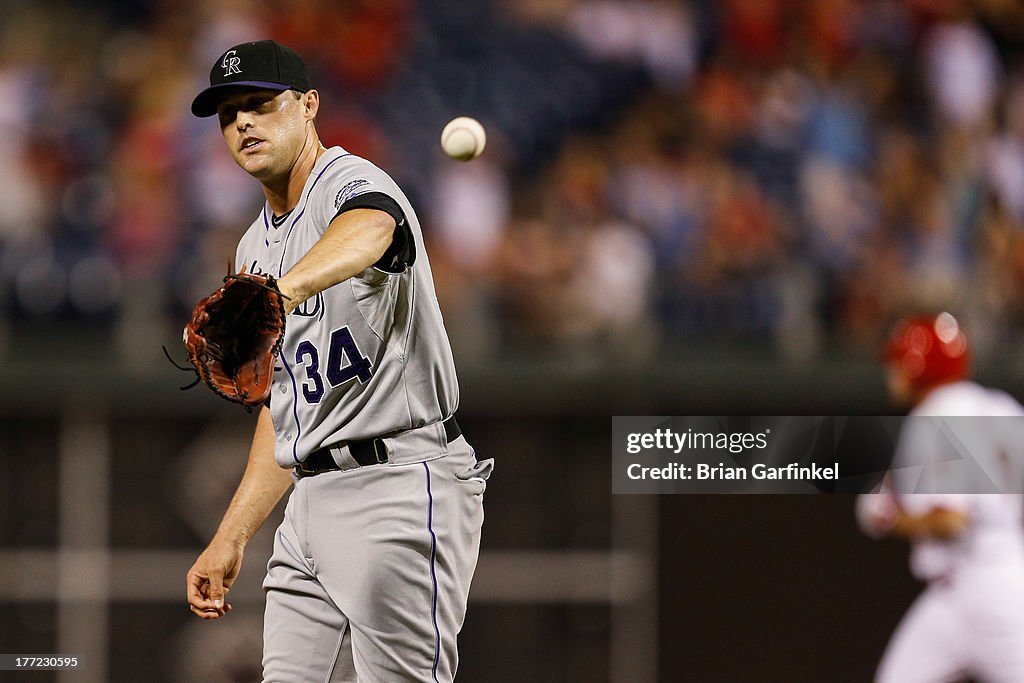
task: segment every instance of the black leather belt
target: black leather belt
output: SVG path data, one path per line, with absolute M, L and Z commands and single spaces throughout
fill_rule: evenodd
M 360 466 L 369 466 L 389 463 L 387 449 L 381 437 L 369 439 L 350 441 L 346 444 L 353 457 Z M 302 462 L 297 464 L 293 469 L 295 473 L 299 478 L 317 475 L 324 472 L 340 470 L 331 453 L 331 447 L 324 447 L 315 451 Z M 445 433 L 448 444 L 462 435 L 462 431 L 453 415 L 442 423 Z

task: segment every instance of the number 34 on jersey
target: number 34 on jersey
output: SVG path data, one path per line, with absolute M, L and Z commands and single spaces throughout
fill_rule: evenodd
M 322 357 L 320 350 L 310 340 L 303 340 L 296 347 L 294 363 L 305 371 L 305 377 L 301 389 L 302 394 L 308 404 L 318 404 L 325 394 L 325 379 L 333 388 L 357 378 L 362 385 L 372 378 L 372 363 L 360 351 L 347 325 L 331 332 L 326 358 Z

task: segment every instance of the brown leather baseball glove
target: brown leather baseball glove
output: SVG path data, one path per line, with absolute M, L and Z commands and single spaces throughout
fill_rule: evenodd
M 273 277 L 248 274 L 244 272 L 226 276 L 223 285 L 196 305 L 191 319 L 184 329 L 183 338 L 189 357 L 199 376 L 215 393 L 228 400 L 252 407 L 264 403 L 270 395 L 274 366 L 283 342 L 285 327 L 284 297 Z

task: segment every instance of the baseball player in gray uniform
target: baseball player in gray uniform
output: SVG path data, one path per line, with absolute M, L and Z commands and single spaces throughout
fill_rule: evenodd
M 264 682 L 316 681 L 452 681 L 457 667 L 457 645 L 477 558 L 483 517 L 482 500 L 492 460 L 478 461 L 455 420 L 458 391 L 452 354 L 440 313 L 418 219 L 403 192 L 383 170 L 339 147 L 323 148 L 314 125 L 320 98 L 298 53 L 268 39 L 232 47 L 217 59 L 210 73 L 210 86 L 195 98 L 191 111 L 198 117 L 217 116 L 230 153 L 240 167 L 261 182 L 267 202 L 238 245 L 235 263 L 248 272 L 275 276 L 287 301 L 287 328 L 269 402 L 260 411 L 245 473 L 215 536 L 187 574 L 187 595 L 192 612 L 205 619 L 219 619 L 231 610 L 225 598 L 240 570 L 245 544 L 294 483 L 265 579 Z

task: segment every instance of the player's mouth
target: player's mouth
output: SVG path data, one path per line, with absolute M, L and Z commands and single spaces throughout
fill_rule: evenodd
M 255 137 L 248 136 L 242 140 L 239 150 L 244 153 L 253 152 L 259 150 L 265 141 Z

